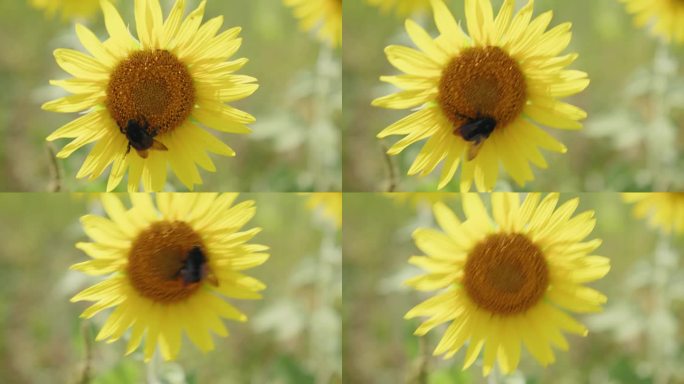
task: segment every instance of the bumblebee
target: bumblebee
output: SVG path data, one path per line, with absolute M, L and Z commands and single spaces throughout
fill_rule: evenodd
M 188 253 L 175 277 L 178 279 L 182 280 L 183 284 L 186 285 L 194 284 L 199 282 L 206 278 L 213 286 L 218 286 L 218 281 L 214 275 L 210 271 L 207 264 L 207 260 L 200 246 L 194 246 Z
M 157 135 L 157 129 L 150 130 L 147 120 L 143 118 L 142 123 L 137 120 L 130 119 L 125 128 L 120 128 L 121 132 L 126 136 L 128 143 L 126 154 L 127 155 L 133 147 L 141 158 L 146 159 L 149 155 L 149 150 L 167 151 L 168 149 L 164 144 L 159 141 L 154 139 Z
M 466 116 L 458 115 L 467 121 L 464 124 L 454 130 L 454 134 L 460 135 L 462 138 L 470 144 L 468 149 L 467 158 L 469 162 L 476 157 L 484 142 L 491 134 L 496 127 L 497 123 L 495 119 L 489 116 L 484 115 L 473 118 Z

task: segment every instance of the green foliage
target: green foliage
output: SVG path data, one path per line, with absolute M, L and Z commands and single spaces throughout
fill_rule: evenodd
M 314 377 L 301 366 L 301 363 L 289 356 L 285 355 L 280 357 L 276 364 L 275 369 L 278 373 L 277 376 L 284 378 L 283 382 L 290 384 L 311 384 L 315 383 Z
M 621 356 L 610 368 L 610 372 L 613 377 L 620 382 L 628 383 L 641 384 L 648 384 L 653 381 L 639 376 L 635 369 L 635 362 L 627 356 Z
M 91 384 L 129 384 L 140 383 L 142 374 L 139 369 L 139 364 L 130 360 L 124 360 L 119 362 L 108 371 L 104 372 L 93 380 Z

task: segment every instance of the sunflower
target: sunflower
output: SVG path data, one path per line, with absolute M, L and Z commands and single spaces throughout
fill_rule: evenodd
M 225 62 L 240 47 L 239 26 L 216 35 L 223 22 L 223 16 L 215 17 L 201 26 L 206 0 L 183 20 L 185 0 L 177 0 L 164 22 L 159 0 L 135 0 L 136 26 L 139 40 L 134 39 L 115 7 L 105 0 L 101 3 L 109 38 L 103 43 L 86 27 L 76 24 L 77 37 L 92 56 L 71 49 L 58 49 L 54 52 L 58 65 L 75 78 L 50 82 L 75 94 L 45 103 L 42 109 L 64 113 L 85 111 L 84 115 L 53 132 L 47 139 L 74 138 L 56 156 L 66 158 L 85 144 L 96 143 L 75 177 L 96 179 L 112 164 L 106 191 L 114 190 L 128 169 L 128 190 L 138 190 L 141 178 L 144 189 L 158 191 L 164 187 L 168 164 L 187 189 L 203 182 L 196 165 L 213 172 L 217 170 L 207 152 L 234 157 L 234 151 L 196 123 L 224 132 L 245 134 L 251 131 L 245 124 L 254 122 L 253 116 L 225 104 L 252 94 L 258 87 L 253 77 L 231 74 L 247 63 L 246 58 Z
M 342 193 L 334 192 L 327 192 L 325 193 L 313 193 L 309 194 L 309 199 L 306 205 L 311 209 L 321 209 L 325 217 L 331 220 L 335 224 L 337 228 L 341 228 L 342 224 L 343 207 L 342 202 Z
M 31 4 L 35 9 L 45 10 L 47 17 L 53 17 L 56 13 L 60 12 L 63 19 L 76 18 L 90 18 L 97 12 L 100 3 L 99 0 L 31 0 Z
M 635 15 L 634 23 L 639 27 L 643 27 L 652 22 L 652 32 L 657 35 L 661 36 L 668 41 L 673 41 L 679 43 L 684 43 L 684 1 L 680 0 L 619 0 L 625 4 L 628 12 Z
M 425 9 L 429 8 L 430 4 L 430 0 L 368 0 L 369 4 L 379 7 L 381 11 L 386 12 L 391 9 L 395 10 L 396 14 L 401 15 L 406 15 Z
M 478 194 L 462 194 L 463 208 L 468 220 L 461 222 L 453 212 L 442 203 L 434 204 L 434 215 L 442 231 L 418 228 L 413 235 L 416 245 L 428 256 L 413 256 L 409 262 L 425 270 L 426 274 L 408 280 L 407 284 L 421 291 L 442 291 L 406 313 L 406 319 L 422 316 L 429 317 L 414 333 L 421 336 L 442 323 L 451 323 L 434 351 L 435 355 L 445 354 L 445 358 L 452 357 L 467 342 L 464 369 L 473 364 L 480 352 L 484 348 L 484 374 L 488 376 L 496 359 L 504 374 L 515 370 L 519 362 L 522 342 L 536 360 L 545 366 L 555 361 L 552 345 L 567 351 L 568 344 L 561 331 L 587 336 L 588 330 L 565 312 L 598 312 L 607 299 L 603 294 L 582 284 L 604 277 L 610 269 L 609 260 L 605 257 L 589 255 L 602 244 L 599 239 L 585 240 L 595 226 L 594 211 L 587 211 L 572 217 L 580 200 L 573 199 L 556 208 L 559 194 L 550 194 L 542 199 L 540 194 L 529 194 L 521 205 L 518 194 L 511 193 L 495 193 L 491 195 L 493 215 L 492 221 Z
M 329 42 L 334 47 L 340 46 L 342 42 L 342 0 L 283 0 L 285 5 L 293 8 L 294 16 L 300 20 L 301 29 L 308 30 L 318 29 L 318 36 L 320 40 Z
M 405 90 L 373 100 L 373 105 L 393 109 L 403 109 L 419 107 L 417 111 L 387 127 L 378 134 L 378 139 L 393 135 L 406 135 L 388 150 L 388 154 L 396 155 L 413 143 L 428 139 L 408 171 L 409 175 L 428 175 L 444 161 L 438 188 L 444 188 L 462 163 L 460 187 L 462 191 L 470 190 L 474 179 L 477 190 L 492 190 L 496 184 L 500 162 L 508 174 L 521 186 L 534 178 L 529 161 L 544 169 L 548 165 L 539 151 L 539 147 L 562 153 L 566 152 L 565 146 L 541 129 L 538 124 L 564 129 L 579 129 L 582 125 L 577 121 L 587 116 L 584 111 L 559 99 L 579 92 L 588 86 L 589 81 L 585 72 L 562 69 L 577 59 L 577 54 L 557 55 L 567 47 L 571 37 L 571 23 L 563 23 L 545 32 L 553 13 L 547 12 L 532 20 L 533 0 L 529 1 L 517 14 L 513 15 L 515 0 L 505 0 L 495 19 L 490 0 L 465 0 L 465 10 L 470 38 L 465 34 L 444 3 L 433 0 L 435 22 L 441 34 L 434 41 L 417 23 L 406 20 L 406 31 L 419 50 L 393 44 L 385 49 L 389 62 L 407 74 L 396 76 L 384 76 L 380 79 Z
M 182 331 L 203 353 L 215 348 L 210 331 L 224 337 L 229 334 L 220 318 L 245 321 L 247 317 L 223 299 L 223 296 L 239 299 L 259 299 L 265 284 L 240 272 L 263 264 L 270 255 L 263 253 L 269 247 L 246 243 L 260 232 L 260 228 L 239 231 L 255 214 L 254 201 L 246 201 L 233 206 L 238 194 L 177 194 L 161 193 L 156 196 L 157 210 L 149 194 L 138 193 L 130 195 L 132 208 L 126 209 L 120 199 L 113 194 L 101 194 L 102 204 L 109 218 L 92 215 L 82 216 L 81 221 L 86 233 L 94 242 L 79 242 L 75 246 L 90 256 L 91 260 L 75 264 L 70 268 L 92 275 L 110 275 L 107 279 L 84 290 L 70 300 L 96 302 L 84 311 L 80 317 L 89 318 L 110 307 L 116 307 L 95 339 L 111 342 L 118 340 L 128 329 L 133 328 L 126 354 L 130 354 L 138 348 L 145 334 L 144 356 L 146 360 L 151 359 L 158 343 L 164 360 L 175 359 L 180 349 Z
M 634 203 L 634 216 L 640 219 L 647 217 L 649 218 L 649 224 L 653 227 L 658 227 L 668 234 L 674 230 L 675 233 L 684 233 L 684 193 L 624 193 L 622 195 L 624 200 L 629 203 Z

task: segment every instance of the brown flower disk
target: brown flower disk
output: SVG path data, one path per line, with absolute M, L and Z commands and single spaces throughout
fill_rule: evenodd
M 169 303 L 182 300 L 192 295 L 201 284 L 186 284 L 178 275 L 188 254 L 193 247 L 198 246 L 207 254 L 201 238 L 187 223 L 180 221 L 161 221 L 155 223 L 139 234 L 134 241 L 129 254 L 127 272 L 132 286 L 137 290 L 139 294 L 156 302 Z
M 475 246 L 467 258 L 464 270 L 463 286 L 469 297 L 482 309 L 504 316 L 517 314 L 525 311 L 535 305 L 544 295 L 547 289 L 549 281 L 549 274 L 546 262 L 542 251 L 523 234 L 493 234 Z
M 111 115 L 118 125 L 125 128 L 129 120 L 136 120 L 142 124 L 141 119 L 146 119 L 151 129 L 157 129 L 159 134 L 167 133 L 180 126 L 190 115 L 193 109 L 195 100 L 195 91 L 192 78 L 186 66 L 182 63 L 170 52 L 163 50 L 134 52 L 117 66 L 111 75 L 107 90 L 107 96 L 106 105 Z
M 497 123 L 497 128 L 502 128 L 514 121 L 521 113 L 526 102 L 526 85 L 525 78 L 516 61 L 499 48 L 490 46 L 467 48 L 455 57 L 451 61 L 443 70 L 439 85 L 438 103 L 446 116 L 456 128 L 462 126 L 466 121 L 463 116 L 474 118 L 487 116 L 495 119 Z

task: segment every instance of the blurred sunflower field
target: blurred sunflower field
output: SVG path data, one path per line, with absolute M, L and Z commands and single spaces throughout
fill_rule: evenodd
M 432 208 L 435 200 L 413 198 L 412 194 L 347 194 L 344 200 L 345 233 L 343 247 L 344 298 L 343 319 L 345 334 L 343 352 L 345 381 L 351 383 L 618 383 L 676 383 L 684 381 L 684 327 L 684 270 L 682 266 L 684 239 L 682 231 L 673 231 L 673 225 L 684 218 L 680 196 L 653 194 L 645 196 L 602 193 L 562 194 L 558 206 L 578 197 L 579 203 L 575 215 L 594 210 L 596 225 L 586 240 L 599 239 L 601 245 L 592 253 L 609 258 L 610 270 L 604 278 L 587 284 L 605 295 L 607 301 L 599 312 L 570 314 L 580 323 L 588 328 L 587 336 L 566 334 L 567 350 L 554 346 L 555 362 L 544 368 L 524 347 L 517 370 L 506 376 L 496 369 L 487 378 L 482 375 L 483 359 L 482 354 L 464 371 L 465 347 L 448 359 L 432 355 L 450 322 L 438 326 L 423 337 L 413 333 L 426 318 L 404 318 L 410 310 L 437 293 L 415 291 L 406 281 L 426 272 L 408 262 L 411 257 L 444 247 L 444 243 L 419 243 L 418 227 L 439 230 Z M 440 200 L 461 220 L 465 219 L 462 194 L 444 195 Z M 435 286 L 450 275 L 435 275 L 433 280 L 423 283 Z M 491 212 L 489 194 L 481 194 L 486 209 Z M 436 264 L 424 262 L 421 266 L 434 269 Z M 544 333 L 543 328 L 530 328 L 533 333 Z M 543 318 L 545 325 L 553 323 L 551 318 Z M 447 218 L 441 216 L 440 227 Z
M 125 357 L 126 341 L 130 340 L 131 332 L 124 333 L 123 339 L 110 343 L 94 340 L 113 310 L 107 310 L 87 320 L 78 317 L 88 304 L 70 302 L 70 298 L 91 285 L 106 279 L 108 275 L 92 276 L 70 269 L 71 265 L 89 260 L 86 254 L 75 248 L 75 243 L 89 241 L 78 219 L 87 214 L 106 217 L 99 194 L 3 194 L 0 200 L 0 240 L 0 277 L 4 281 L 0 288 L 0 357 L 0 383 L 91 383 L 95 384 L 182 383 L 341 383 L 341 235 L 337 224 L 339 219 L 331 216 L 323 198 L 313 200 L 311 196 L 294 194 L 240 194 L 235 204 L 253 199 L 257 214 L 242 229 L 262 228 L 250 243 L 267 245 L 270 256 L 267 261 L 246 273 L 267 285 L 260 300 L 226 300 L 249 318 L 245 322 L 223 321 L 230 333 L 228 337 L 213 336 L 215 349 L 204 354 L 185 336 L 176 360 L 163 362 L 157 356 L 146 365 L 142 348 Z M 201 327 L 201 313 L 184 313 L 185 318 L 197 320 L 193 326 Z M 125 207 L 129 205 L 128 195 L 120 195 Z
M 341 83 L 340 50 L 331 42 L 317 38 L 315 25 L 300 28 L 299 11 L 280 0 L 255 0 L 251 1 L 206 1 L 205 21 L 218 16 L 224 17 L 220 32 L 240 26 L 242 42 L 239 49 L 230 59 L 246 58 L 249 62 L 236 73 L 256 78 L 259 87 L 255 93 L 230 105 L 256 117 L 249 134 L 211 133 L 236 151 L 236 157 L 210 155 L 217 172 L 199 170 L 203 183 L 195 188 L 201 191 L 231 190 L 246 191 L 325 191 L 341 189 L 341 172 L 339 123 L 341 118 Z M 55 62 L 53 51 L 63 47 L 85 52 L 77 37 L 76 24 L 84 24 L 102 41 L 108 35 L 98 1 L 64 1 L 20 0 L 0 3 L 0 49 L 4 52 L 0 59 L 0 134 L 3 138 L 0 148 L 0 191 L 105 191 L 109 169 L 95 180 L 77 179 L 76 176 L 93 144 L 78 150 L 65 160 L 55 155 L 69 142 L 63 139 L 47 142 L 45 137 L 79 116 L 75 113 L 56 113 L 40 110 L 44 103 L 68 95 L 65 91 L 48 84 L 50 80 L 69 78 Z M 113 1 L 132 35 L 136 29 L 133 1 Z M 170 173 L 163 191 L 184 191 L 188 188 Z M 200 0 L 187 0 L 184 15 L 200 5 Z M 165 18 L 175 1 L 161 0 L 162 10 Z
M 586 89 L 562 100 L 587 111 L 587 118 L 582 120 L 583 128 L 578 130 L 550 129 L 542 123 L 540 127 L 566 146 L 567 153 L 541 151 L 548 164 L 547 170 L 532 166 L 534 179 L 521 187 L 502 171 L 494 190 L 557 191 L 649 191 L 682 190 L 684 181 L 680 176 L 684 169 L 684 108 L 684 47 L 680 42 L 677 21 L 681 16 L 681 5 L 676 2 L 666 1 L 614 0 L 589 1 L 535 0 L 533 18 L 549 11 L 554 12 L 548 30 L 570 21 L 572 37 L 567 48 L 558 55 L 577 53 L 578 57 L 567 69 L 587 72 L 590 83 Z M 375 138 L 383 129 L 414 112 L 419 108 L 390 110 L 371 106 L 372 100 L 401 90 L 393 85 L 380 81 L 379 77 L 403 74 L 388 62 L 385 52 L 386 46 L 397 45 L 415 48 L 405 28 L 405 19 L 413 20 L 435 38 L 438 33 L 428 1 L 369 0 L 345 2 L 345 44 L 343 50 L 344 130 L 344 190 L 352 191 L 437 191 L 440 170 L 446 167 L 443 162 L 428 177 L 406 175 L 426 140 L 410 146 L 397 156 L 383 154 L 401 137 Z M 464 1 L 444 0 L 446 5 L 464 30 L 468 32 Z M 445 191 L 458 191 L 460 167 L 453 181 L 446 185 Z M 491 0 L 495 17 L 504 1 Z M 660 33 L 653 33 L 653 16 L 661 15 L 657 28 Z M 519 0 L 514 2 L 516 12 L 529 2 Z M 666 41 L 662 30 L 672 30 L 674 37 Z M 636 19 L 646 26 L 635 26 Z

